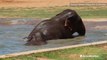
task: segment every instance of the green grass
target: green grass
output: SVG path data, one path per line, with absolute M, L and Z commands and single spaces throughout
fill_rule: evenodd
M 40 8 L 0 8 L 0 17 L 19 17 L 34 18 L 49 18 L 64 10 L 65 9 L 72 9 L 77 11 L 79 15 L 83 18 L 107 18 L 107 7 L 103 7 L 99 6 L 100 7 L 96 6 L 98 7 L 90 7 L 92 6 L 86 7 L 71 7 L 65 6 L 63 7 L 54 7 Z
M 55 51 L 46 52 L 34 54 L 27 55 L 15 57 L 2 59 L 0 60 L 36 60 L 38 58 L 44 58 L 58 60 L 72 60 L 70 59 L 75 60 L 107 60 L 107 50 L 104 50 L 103 48 L 96 46 L 88 46 L 86 47 L 81 47 L 77 48 L 67 49 Z M 96 55 L 99 57 L 80 57 L 80 55 Z

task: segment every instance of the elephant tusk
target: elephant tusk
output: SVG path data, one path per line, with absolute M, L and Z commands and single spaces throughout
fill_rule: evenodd
M 68 21 L 66 19 L 64 25 L 64 26 L 68 26 L 68 23 L 67 25 Z M 72 28 L 71 27 L 67 27 L 71 30 L 72 32 Z
M 64 26 L 67 26 L 67 20 L 65 20 Z

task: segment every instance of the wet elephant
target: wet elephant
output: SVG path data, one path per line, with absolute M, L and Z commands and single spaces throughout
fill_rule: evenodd
M 55 16 L 56 17 L 51 18 L 51 20 L 59 20 L 57 19 L 62 20 L 62 23 L 64 20 L 65 24 L 64 26 L 68 29 L 71 29 L 72 33 L 72 34 L 76 32 L 81 36 L 84 36 L 86 32 L 86 31 L 85 27 L 81 18 L 77 13 L 76 11 L 69 9 L 67 9 L 63 11 Z M 66 18 L 65 19 L 65 20 L 62 19 Z M 68 13 L 68 14 L 67 15 L 67 13 Z M 64 17 L 64 15 L 65 15 L 65 16 Z
M 79 35 L 84 36 L 85 34 L 85 27 L 83 23 L 81 18 L 80 17 L 74 10 L 67 9 L 63 11 L 50 19 L 45 20 L 39 23 L 33 30 L 29 35 L 27 38 L 28 40 L 26 44 L 27 45 L 42 45 L 47 43 L 47 40 L 58 39 L 59 39 L 73 38 L 73 33 L 77 32 L 78 34 Z

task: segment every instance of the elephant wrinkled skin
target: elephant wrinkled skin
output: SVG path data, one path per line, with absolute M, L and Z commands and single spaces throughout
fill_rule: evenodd
M 42 45 L 47 43 L 47 40 L 58 39 L 62 39 L 71 38 L 75 37 L 73 35 L 73 33 L 77 32 L 79 36 L 84 36 L 86 31 L 85 28 L 84 24 L 83 24 L 82 20 L 78 14 L 73 10 L 69 9 L 67 9 L 65 10 L 53 17 L 49 19 L 45 20 L 41 22 L 37 25 L 36 26 L 32 31 L 27 38 L 28 39 L 26 45 Z

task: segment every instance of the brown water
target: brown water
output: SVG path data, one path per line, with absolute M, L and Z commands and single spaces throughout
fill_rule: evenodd
M 38 19 L 34 20 L 36 19 L 22 18 L 0 18 L 0 55 L 4 54 L 8 54 L 18 52 L 33 50 L 43 49 L 50 48 L 65 46 L 73 45 L 78 44 L 90 43 L 98 41 L 103 41 L 107 40 L 107 21 L 101 22 L 90 22 L 92 21 L 88 22 L 84 21 L 87 31 L 86 36 L 84 37 L 78 37 L 71 39 L 56 40 L 52 40 L 48 41 L 48 44 L 40 46 L 27 46 L 23 45 L 26 43 L 26 40 L 22 39 L 27 36 L 28 36 L 28 35 L 32 30 L 37 23 L 41 21 Z

